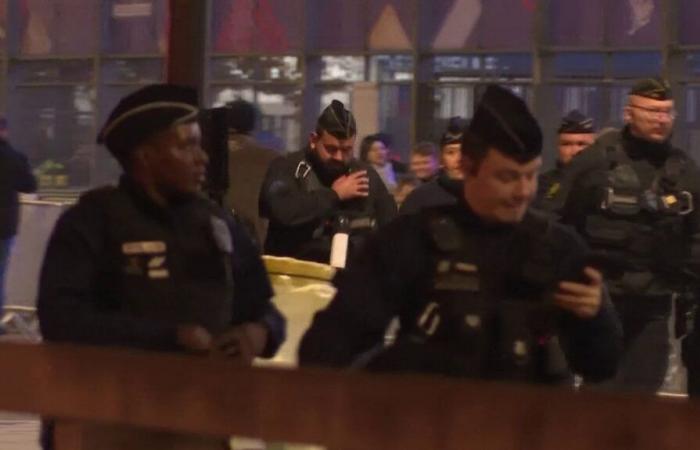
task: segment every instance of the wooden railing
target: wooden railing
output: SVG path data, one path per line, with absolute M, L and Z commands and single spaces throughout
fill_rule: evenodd
M 597 393 L 575 393 L 557 389 L 412 376 L 384 375 L 317 370 L 278 370 L 234 367 L 230 362 L 195 357 L 77 346 L 0 344 L 0 410 L 29 412 L 51 417 L 127 425 L 216 436 L 243 435 L 278 441 L 318 443 L 333 449 L 480 449 L 576 450 L 601 449 L 689 449 L 700 444 L 700 408 L 694 402 L 631 396 L 627 397 Z

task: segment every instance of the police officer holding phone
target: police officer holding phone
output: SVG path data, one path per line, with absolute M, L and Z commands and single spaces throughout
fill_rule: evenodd
M 308 365 L 341 366 L 359 365 L 374 370 L 429 373 L 465 377 L 545 383 L 567 383 L 573 371 L 590 380 L 602 380 L 615 375 L 620 345 L 619 323 L 613 312 L 599 271 L 587 266 L 587 247 L 574 232 L 528 209 L 535 195 L 541 160 L 542 137 L 540 128 L 523 101 L 504 88 L 489 86 L 461 140 L 463 180 L 462 194 L 458 204 L 426 208 L 415 214 L 402 216 L 374 235 L 339 282 L 337 295 L 327 309 L 317 313 L 300 346 L 300 362 Z M 393 317 L 399 317 L 400 329 L 394 345 L 384 348 L 384 332 Z
M 368 165 L 355 159 L 353 154 L 357 131 L 354 117 L 340 101 L 334 100 L 321 114 L 305 148 L 273 161 L 266 175 L 260 194 L 261 214 L 270 220 L 264 253 L 326 263 L 330 260 L 332 236 L 341 231 L 350 236 L 349 247 L 350 252 L 357 248 L 367 234 L 379 226 L 388 223 L 396 214 L 396 205 L 376 171 Z

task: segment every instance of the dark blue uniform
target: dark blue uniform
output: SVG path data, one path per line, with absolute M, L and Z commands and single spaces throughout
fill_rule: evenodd
M 104 188 L 87 193 L 59 219 L 49 243 L 43 266 L 39 291 L 38 310 L 42 333 L 46 340 L 101 345 L 112 345 L 155 350 L 177 350 L 176 327 L 182 324 L 201 325 L 215 336 L 234 325 L 254 321 L 264 323 L 269 332 L 267 346 L 263 356 L 272 356 L 285 338 L 285 321 L 270 301 L 273 293 L 257 250 L 241 227 L 208 200 L 193 196 L 165 209 L 153 203 L 138 186 L 124 176 L 118 188 Z
M 463 182 L 459 180 L 450 179 L 445 172 L 440 172 L 436 178 L 419 186 L 408 195 L 402 204 L 400 210 L 400 214 L 411 214 L 419 212 L 423 208 L 456 204 L 463 195 Z
M 700 170 L 684 152 L 667 143 L 653 143 L 635 138 L 626 128 L 620 132 L 611 132 L 575 157 L 567 167 L 561 192 L 565 199 L 562 221 L 574 226 L 589 243 L 596 254 L 611 291 L 611 296 L 623 324 L 625 353 L 614 387 L 653 393 L 662 386 L 668 365 L 669 345 L 668 323 L 672 297 L 686 291 L 689 271 L 687 266 L 693 234 L 697 233 L 700 214 L 697 203 L 700 198 Z
M 570 370 L 593 380 L 605 379 L 615 373 L 620 341 L 619 324 L 606 298 L 596 318 L 583 320 L 556 308 L 546 300 L 560 280 L 580 280 L 587 251 L 585 245 L 570 231 L 530 212 L 518 226 L 486 225 L 461 202 L 457 205 L 423 210 L 420 214 L 402 216 L 378 232 L 339 282 L 337 295 L 327 309 L 318 313 L 300 345 L 300 361 L 304 364 L 347 366 L 360 360 L 369 361 L 368 367 L 380 370 L 423 372 L 491 379 L 514 379 L 532 382 L 562 381 Z M 397 315 L 402 325 L 396 342 L 388 351 L 381 348 L 388 323 Z

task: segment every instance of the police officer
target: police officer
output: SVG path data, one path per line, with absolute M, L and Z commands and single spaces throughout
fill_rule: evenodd
M 533 206 L 556 215 L 562 206 L 560 192 L 564 169 L 579 152 L 594 143 L 595 137 L 595 131 L 592 118 L 586 117 L 577 110 L 573 110 L 564 117 L 558 131 L 558 157 L 555 168 L 540 175 L 538 185 L 538 194 Z
M 356 126 L 354 117 L 341 102 L 334 100 L 322 113 L 306 148 L 273 161 L 266 175 L 260 195 L 261 213 L 269 219 L 269 228 L 264 252 L 272 255 L 287 256 L 326 263 L 329 262 L 332 236 L 339 231 L 346 231 L 351 236 L 350 245 L 356 247 L 367 233 L 379 226 L 389 222 L 396 214 L 396 205 L 375 170 L 368 165 L 352 158 L 356 135 Z
M 270 301 L 273 293 L 260 257 L 248 236 L 236 222 L 220 208 L 200 195 L 208 158 L 201 148 L 196 91 L 187 88 L 170 85 L 151 85 L 123 98 L 112 112 L 98 137 L 125 170 L 118 187 L 106 187 L 85 193 L 77 204 L 61 216 L 50 239 L 42 268 L 38 298 L 38 312 L 43 338 L 48 341 L 213 354 L 248 365 L 255 356 L 271 357 L 285 338 L 285 321 Z
M 618 356 L 619 325 L 604 295 L 600 273 L 585 265 L 586 247 L 573 232 L 527 210 L 536 190 L 542 139 L 540 129 L 524 102 L 505 89 L 489 85 L 462 140 L 463 196 L 459 204 L 425 209 L 418 214 L 401 216 L 374 236 L 338 285 L 338 293 L 327 309 L 317 313 L 299 348 L 301 363 L 333 366 L 364 365 L 374 370 L 410 371 L 492 379 L 550 383 L 568 380 L 570 370 L 595 381 L 614 375 Z M 397 315 L 401 326 L 395 343 L 387 349 L 382 346 L 386 325 Z
M 618 375 L 612 384 L 614 388 L 654 393 L 662 386 L 667 368 L 669 353 L 668 323 L 672 298 L 682 292 L 689 281 L 686 272 L 692 233 L 697 227 L 700 172 L 691 159 L 682 151 L 672 146 L 670 141 L 675 115 L 674 104 L 669 86 L 665 80 L 653 78 L 639 81 L 631 90 L 624 111 L 625 127 L 620 131 L 607 133 L 573 159 L 567 170 L 562 186 L 566 200 L 563 215 L 564 222 L 575 226 L 593 248 L 608 281 L 612 298 L 623 325 L 625 351 Z
M 462 185 L 463 175 L 461 167 L 461 142 L 463 130 L 467 122 L 459 117 L 453 117 L 450 121 L 440 140 L 440 156 L 441 168 L 436 177 L 418 187 L 410 193 L 402 204 L 400 210 L 400 214 L 412 214 L 426 207 L 452 204 L 456 203 L 462 194 Z

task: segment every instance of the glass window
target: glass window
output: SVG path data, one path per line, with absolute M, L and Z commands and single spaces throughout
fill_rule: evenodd
M 403 84 L 399 85 L 395 84 L 393 85 L 381 85 L 379 91 L 379 130 L 390 135 L 392 139 L 391 149 L 394 154 L 400 157 L 401 160 L 407 161 L 410 153 L 410 134 L 412 119 L 412 86 Z
M 560 53 L 553 56 L 553 73 L 555 77 L 599 78 L 603 77 L 605 73 L 606 55 L 602 53 Z
M 300 136 L 300 121 L 301 89 L 297 87 L 283 86 L 268 86 L 262 87 L 240 86 L 215 86 L 211 88 L 212 107 L 222 106 L 238 98 L 242 98 L 255 104 L 260 108 L 261 117 L 259 129 L 254 136 L 267 147 L 277 150 L 296 150 L 301 147 Z
M 690 52 L 685 55 L 684 62 L 684 76 L 688 78 L 696 77 L 700 77 L 700 52 Z
M 95 90 L 89 85 L 82 84 L 68 87 L 19 87 L 13 90 L 9 98 L 9 122 L 23 125 L 13 128 L 13 141 L 28 157 L 39 179 L 41 188 L 85 188 L 90 186 L 95 146 Z
M 679 42 L 682 44 L 700 44 L 700 26 L 699 28 L 697 18 L 700 17 L 700 3 L 696 0 L 680 0 L 678 6 L 678 10 L 682 13 L 678 15 L 680 19 L 679 28 Z
M 661 73 L 662 63 L 662 58 L 660 52 L 616 52 L 611 55 L 611 76 L 614 78 L 638 78 L 646 76 L 657 76 Z
M 320 80 L 325 82 L 330 81 L 359 82 L 365 80 L 365 58 L 360 56 L 324 56 L 321 58 L 322 66 Z
M 448 0 L 433 0 L 429 2 L 421 2 L 420 14 L 421 20 L 421 32 L 420 43 L 422 48 L 440 50 L 453 50 L 466 48 L 511 49 L 524 49 L 529 48 L 532 38 L 533 17 L 535 2 L 530 0 L 502 0 L 476 1 Z
M 248 81 L 252 80 L 259 81 L 297 81 L 302 78 L 302 74 L 299 64 L 299 58 L 295 56 L 263 56 L 261 57 L 214 57 L 211 61 L 211 71 L 210 78 L 214 81 Z
M 605 12 L 607 23 L 607 34 L 609 38 L 609 43 L 614 46 L 658 46 L 661 42 L 661 5 L 659 0 L 629 0 L 627 1 L 615 1 L 609 2 Z
M 558 114 L 562 117 L 575 109 L 579 111 L 583 114 L 594 119 L 595 125 L 597 128 L 607 120 L 602 111 L 602 97 L 605 90 L 599 86 L 575 85 L 556 85 L 555 92 L 556 101 L 559 106 Z
M 681 143 L 682 148 L 686 149 L 696 161 L 700 161 L 700 86 L 696 85 L 691 85 L 686 88 L 685 107 L 685 128 L 686 134 L 685 139 Z
M 367 12 L 362 1 L 335 0 L 308 0 L 306 14 L 306 44 L 309 49 L 320 50 L 351 51 L 363 51 L 366 47 L 366 41 L 365 24 Z
M 259 52 L 282 53 L 301 48 L 304 22 L 304 0 L 217 0 L 212 2 L 211 33 L 212 39 L 211 46 L 214 52 L 221 53 L 254 53 Z
M 103 60 L 101 71 L 101 78 L 103 83 L 119 83 L 140 84 L 155 83 L 162 82 L 164 78 L 163 60 L 159 59 L 109 59 Z
M 413 56 L 407 55 L 377 55 L 371 57 L 370 64 L 370 79 L 374 81 L 410 81 L 413 79 L 414 65 L 414 60 Z
M 367 28 L 368 32 L 367 41 L 369 48 L 375 50 L 411 50 L 414 46 L 417 15 L 417 7 L 416 0 L 367 0 Z
M 78 0 L 27 0 L 22 2 L 13 2 L 10 13 L 14 23 L 18 24 L 18 33 L 12 44 L 13 53 L 27 56 L 42 55 L 81 55 L 91 53 L 97 50 L 97 35 L 99 19 L 99 2 Z
M 10 67 L 10 76 L 15 84 L 54 83 L 88 83 L 92 81 L 94 74 L 93 65 L 91 60 L 41 60 L 37 61 L 28 61 L 14 62 Z
M 481 48 L 529 49 L 533 38 L 533 20 L 535 5 L 535 0 L 490 0 L 482 2 L 482 10 L 478 26 L 478 41 L 476 45 Z
M 588 0 L 584 2 L 560 1 L 549 2 L 548 41 L 551 45 L 562 46 L 595 46 L 602 45 L 604 32 L 604 14 L 608 3 L 604 0 Z
M 108 0 L 106 4 L 107 12 L 107 17 L 103 31 L 103 47 L 106 52 L 114 54 L 164 54 L 167 47 L 166 27 L 168 2 L 164 0 Z
M 532 56 L 528 54 L 495 54 L 491 55 L 464 55 L 436 56 L 433 61 L 433 79 L 443 81 L 472 80 L 483 77 L 510 78 L 530 78 L 532 73 Z
M 346 87 L 337 88 L 327 88 L 323 89 L 320 96 L 319 111 L 321 111 L 327 107 L 334 100 L 338 100 L 342 102 L 348 110 L 352 110 L 352 89 L 351 85 Z

